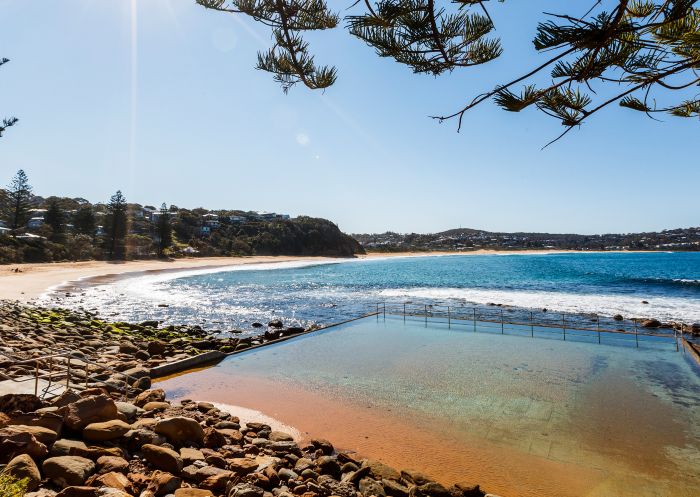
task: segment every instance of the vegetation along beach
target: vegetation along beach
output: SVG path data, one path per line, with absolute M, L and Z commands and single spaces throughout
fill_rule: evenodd
M 492 2 L 476 0 L 384 0 L 340 3 L 315 0 L 68 0 L 42 3 L 4 0 L 0 50 L 0 497 L 698 497 L 700 484 L 700 210 L 695 190 L 700 178 L 695 148 L 700 112 L 700 9 L 696 0 L 603 0 Z

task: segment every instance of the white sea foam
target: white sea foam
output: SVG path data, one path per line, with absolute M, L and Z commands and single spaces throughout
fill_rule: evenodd
M 687 299 L 668 297 L 647 298 L 648 304 L 643 304 L 638 297 L 609 294 L 598 294 L 592 295 L 561 292 L 457 288 L 425 288 L 414 288 L 387 289 L 377 292 L 381 297 L 390 298 L 437 300 L 459 300 L 476 304 L 498 303 L 511 306 L 535 309 L 546 308 L 550 310 L 568 313 L 597 313 L 610 316 L 620 314 L 630 317 L 654 317 L 660 319 L 700 322 L 700 307 L 696 301 Z

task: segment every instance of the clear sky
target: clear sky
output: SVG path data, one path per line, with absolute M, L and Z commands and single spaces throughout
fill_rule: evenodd
M 0 183 L 7 184 L 17 168 L 26 170 L 37 194 L 75 196 L 103 202 L 119 188 L 133 203 L 272 211 L 330 218 L 346 232 L 427 232 L 463 226 L 492 230 L 599 233 L 640 231 L 700 225 L 699 121 L 667 118 L 660 124 L 632 111 L 611 107 L 543 152 L 542 146 L 562 131 L 561 125 L 532 111 L 512 115 L 488 103 L 467 114 L 461 134 L 453 122 L 438 123 L 427 116 L 455 111 L 469 98 L 534 66 L 541 60 L 530 44 L 540 11 L 560 9 L 562 1 L 536 0 L 492 5 L 506 54 L 492 64 L 437 77 L 412 74 L 409 68 L 375 56 L 373 50 L 341 29 L 308 37 L 319 63 L 338 66 L 339 82 L 323 93 L 297 86 L 285 95 L 269 74 L 254 69 L 257 51 L 271 45 L 267 29 L 242 17 L 206 10 L 191 0 L 65 0 L 48 2 L 1 0 L 0 56 L 12 59 L 0 69 L 0 117 L 14 115 L 22 120 L 0 139 Z M 576 0 L 565 4 L 580 4 L 584 12 L 591 1 Z M 339 10 L 354 2 L 331 1 Z

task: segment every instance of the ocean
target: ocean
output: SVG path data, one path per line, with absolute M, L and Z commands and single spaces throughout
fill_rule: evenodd
M 304 325 L 334 323 L 374 310 L 379 302 L 397 303 L 404 302 L 470 306 L 502 305 L 506 308 L 564 313 L 597 313 L 604 316 L 621 314 L 627 318 L 656 318 L 663 321 L 700 322 L 700 253 L 574 253 L 532 254 L 518 253 L 502 255 L 468 255 L 326 260 L 322 263 L 300 262 L 263 264 L 195 271 L 164 273 L 125 278 L 109 284 L 86 287 L 80 294 L 54 293 L 44 298 L 68 307 L 92 309 L 113 320 L 137 321 L 156 319 L 175 324 L 198 324 L 208 329 L 225 332 L 235 329 L 252 332 L 251 324 L 278 318 Z

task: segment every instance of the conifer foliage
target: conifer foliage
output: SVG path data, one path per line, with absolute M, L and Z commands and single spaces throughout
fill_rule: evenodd
M 2 137 L 5 130 L 10 127 L 17 123 L 18 119 L 14 117 L 8 118 L 3 118 L 0 124 L 0 137 Z M 0 57 L 0 67 L 10 61 L 9 59 Z
M 614 104 L 650 115 L 664 113 L 679 117 L 700 117 L 700 95 L 697 90 L 700 80 L 700 9 L 696 8 L 697 0 L 591 0 L 586 12 L 572 12 L 582 5 L 577 2 L 562 2 L 560 9 L 569 12 L 543 13 L 541 22 L 534 29 L 533 45 L 543 58 L 533 68 L 509 81 L 501 82 L 468 101 L 456 112 L 434 117 L 440 121 L 456 119 L 460 128 L 466 112 L 489 99 L 507 111 L 517 112 L 532 107 L 558 120 L 565 128 L 560 137 L 605 107 Z M 460 68 L 487 63 L 499 57 L 504 50 L 497 35 L 498 17 L 508 15 L 508 6 L 481 0 L 358 0 L 349 7 L 345 19 L 349 32 L 375 49 L 379 56 L 389 57 L 419 73 L 438 75 Z M 271 72 L 286 91 L 298 81 L 313 89 L 326 88 L 336 81 L 337 72 L 334 66 L 317 67 L 301 33 L 334 28 L 339 24 L 339 17 L 322 0 L 196 0 L 202 6 L 221 11 L 246 14 L 271 28 L 274 45 L 268 52 L 259 54 L 258 68 Z

